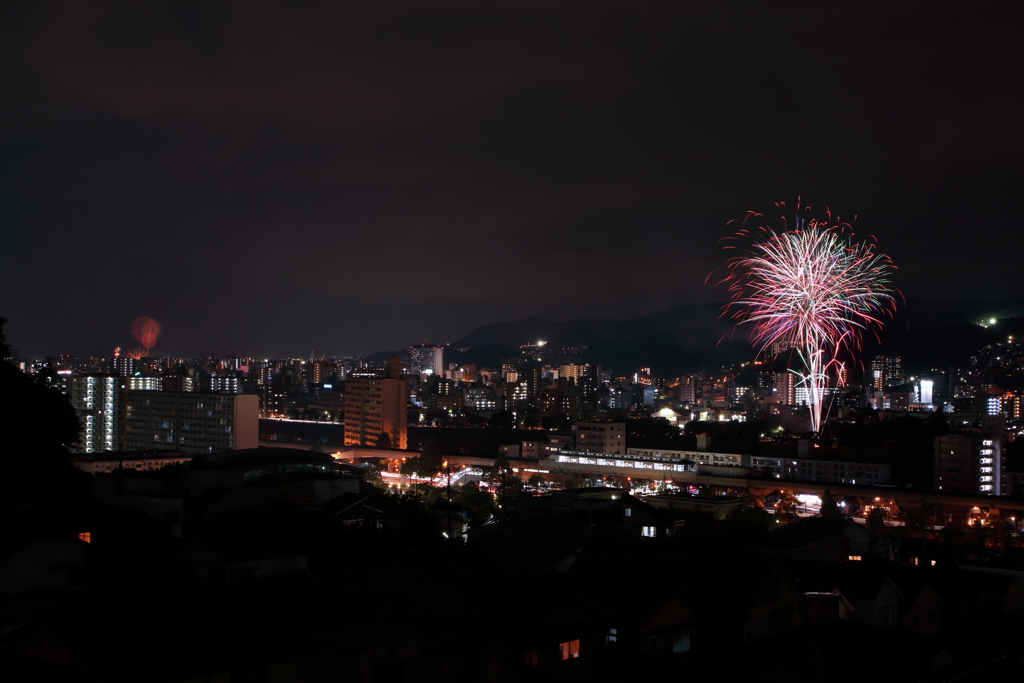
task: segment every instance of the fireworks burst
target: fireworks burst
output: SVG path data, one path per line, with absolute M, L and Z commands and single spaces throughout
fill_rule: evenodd
M 132 334 L 147 352 L 154 346 L 162 330 L 160 324 L 154 319 L 147 317 L 140 317 L 134 321 L 131 327 Z
M 887 256 L 876 253 L 873 240 L 855 241 L 851 225 L 833 218 L 827 210 L 824 219 L 810 217 L 810 207 L 800 207 L 798 202 L 795 224 L 791 230 L 783 217 L 781 231 L 770 227 L 762 214 L 749 212 L 740 230 L 725 248 L 742 248 L 747 253 L 727 260 L 728 276 L 722 281 L 728 283 L 731 300 L 723 309 L 739 323 L 752 324 L 751 338 L 762 354 L 771 349 L 794 349 L 803 369 L 793 370 L 807 394 L 812 432 L 820 431 L 824 405 L 823 398 L 832 374 L 843 367 L 837 356 L 842 349 L 852 352 L 858 350 L 863 332 L 883 325 L 880 316 L 884 313 L 891 314 L 895 304 L 888 277 L 894 267 Z M 776 206 L 785 211 L 785 204 Z
M 129 358 L 140 360 L 149 356 L 150 349 L 155 345 L 162 330 L 160 324 L 154 319 L 147 317 L 139 317 L 132 323 L 131 330 L 132 334 L 141 345 L 141 347 L 127 352 L 126 354 Z

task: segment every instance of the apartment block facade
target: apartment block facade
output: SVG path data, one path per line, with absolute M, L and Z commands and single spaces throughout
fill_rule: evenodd
M 391 448 L 407 449 L 407 413 L 408 379 L 402 372 L 400 358 L 390 358 L 386 371 L 373 371 L 355 372 L 347 379 L 345 389 L 345 418 L 344 445 L 365 446 L 377 446 L 382 433 L 386 434 Z
M 258 448 L 258 397 L 254 395 L 213 393 L 149 391 L 127 390 L 125 394 L 125 433 L 123 450 L 134 451 L 159 449 L 177 450 L 195 454 L 203 454 Z

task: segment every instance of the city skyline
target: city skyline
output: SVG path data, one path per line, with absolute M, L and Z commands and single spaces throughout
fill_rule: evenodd
M 623 319 L 679 306 L 723 301 L 724 293 L 703 283 L 721 261 L 718 240 L 730 234 L 729 219 L 795 198 L 857 219 L 857 232 L 875 235 L 900 268 L 894 282 L 906 296 L 934 300 L 1020 297 L 1024 288 L 1010 277 L 1022 238 L 1014 200 L 1023 179 L 1021 130 L 1024 68 L 1013 52 L 1022 17 L 1000 3 L 941 7 L 912 2 L 888 11 L 812 6 L 797 15 L 749 5 L 688 4 L 685 9 L 543 5 L 363 8 L 214 5 L 117 8 L 69 5 L 5 5 L 2 49 L 12 74 L 0 84 L 8 105 L 0 115 L 4 248 L 0 281 L 9 340 L 25 354 L 107 354 L 131 344 L 130 321 L 148 315 L 165 327 L 155 355 L 365 353 L 422 342 L 447 343 L 483 324 L 532 316 L 561 320 L 582 316 Z

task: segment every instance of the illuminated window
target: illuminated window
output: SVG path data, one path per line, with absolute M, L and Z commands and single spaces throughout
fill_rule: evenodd
M 574 641 L 565 642 L 560 644 L 560 658 L 563 660 L 573 659 L 579 657 L 579 640 L 572 640 Z
M 862 560 L 862 556 L 858 555 L 850 555 L 849 557 L 848 555 L 848 560 L 853 561 L 860 561 Z
M 80 540 L 87 543 L 91 543 L 91 532 L 82 532 L 78 534 L 79 541 Z

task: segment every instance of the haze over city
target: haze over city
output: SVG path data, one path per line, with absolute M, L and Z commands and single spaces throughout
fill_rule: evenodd
M 628 318 L 675 306 L 726 300 L 704 280 L 723 260 L 718 239 L 731 233 L 726 221 L 797 198 L 850 219 L 898 264 L 897 286 L 910 298 L 988 300 L 1024 294 L 1014 271 L 1021 244 L 1023 66 L 1015 47 L 1022 19 L 1012 3 L 769 6 L 761 3 L 611 4 L 535 2 L 284 6 L 272 3 L 67 3 L 5 3 L 0 24 L 5 71 L 0 129 L 0 219 L 5 227 L 0 286 L 9 329 L 25 354 L 109 354 L 133 319 L 149 315 L 164 324 L 163 351 L 171 355 L 367 353 L 423 341 L 451 342 L 482 324 L 533 316 L 565 321 L 580 316 Z

